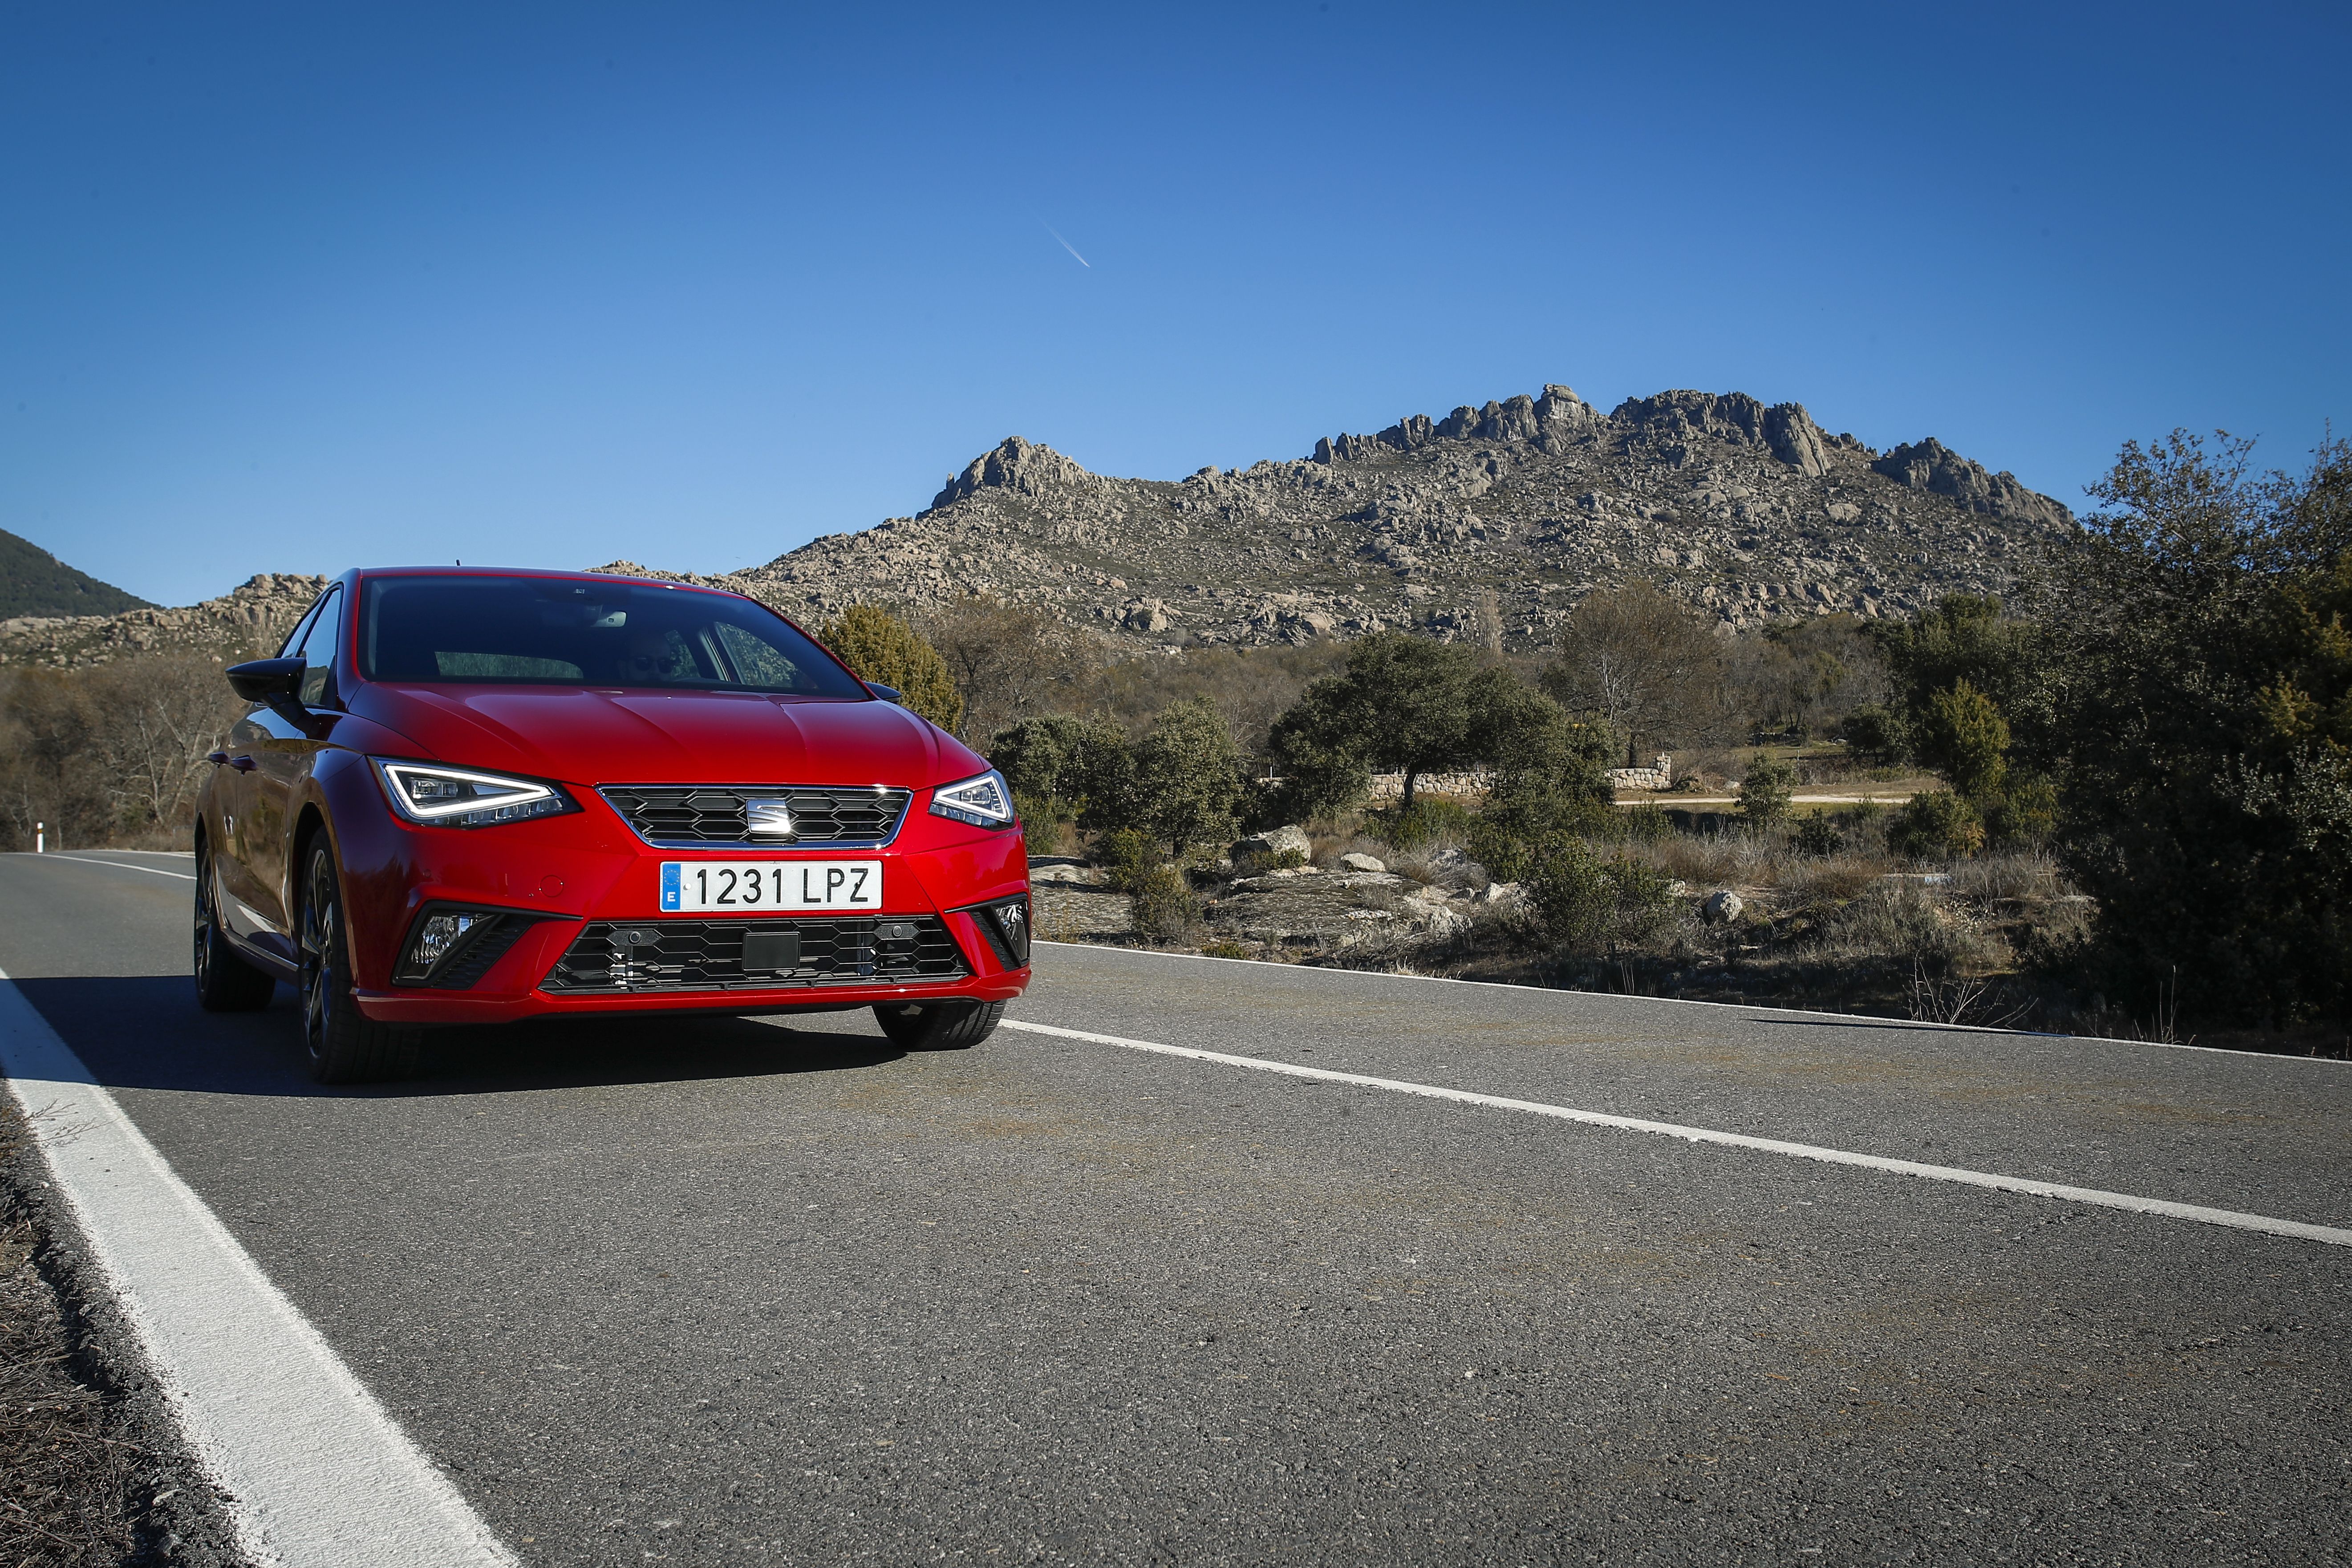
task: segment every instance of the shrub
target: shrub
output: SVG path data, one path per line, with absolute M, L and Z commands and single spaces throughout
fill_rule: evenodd
M 1207 698 L 1174 701 L 1162 710 L 1150 733 L 1136 748 L 1129 823 L 1151 834 L 1179 860 L 1196 846 L 1230 840 L 1237 828 L 1234 807 L 1242 791 L 1239 755 L 1223 716 Z
M 1154 865 L 1138 874 L 1131 883 L 1134 924 L 1139 932 L 1157 942 L 1171 943 L 1185 942 L 1199 931 L 1202 920 L 1200 903 L 1184 874 L 1173 866 Z
M 940 653 L 904 620 L 876 605 L 853 605 L 820 627 L 819 639 L 863 679 L 895 688 L 908 709 L 952 732 L 961 721 L 964 703 Z
M 1116 724 L 1062 713 L 1030 719 L 996 732 L 989 746 L 990 758 L 1021 798 L 1065 803 L 1071 819 L 1089 828 L 1129 826 L 1133 763 L 1125 734 Z
M 1770 826 L 1781 820 L 1790 811 L 1791 788 L 1796 781 L 1796 768 L 1759 749 L 1752 757 L 1738 789 L 1740 810 L 1752 826 Z
M 1411 805 L 1376 817 L 1370 826 L 1381 840 L 1394 849 L 1408 851 L 1421 848 L 1442 837 L 1466 837 L 1472 823 L 1472 816 L 1460 803 L 1448 799 L 1423 798 Z
M 1531 847 L 1526 878 L 1532 904 L 1550 935 L 1565 948 L 1577 952 L 1610 952 L 1651 941 L 1674 921 L 1676 908 L 1666 874 L 1647 863 L 1624 855 L 1604 862 L 1584 840 L 1570 835 L 1553 835 Z
M 1992 700 L 1965 679 L 1930 695 L 1917 748 L 1922 760 L 1965 797 L 1981 804 L 2000 791 L 2007 773 L 2011 730 Z
M 1799 822 L 1793 838 L 1794 847 L 1801 853 L 1818 858 L 1827 858 L 1839 852 L 1843 847 L 1843 837 L 1834 818 L 1824 813 L 1806 816 Z
M 1660 844 L 1672 837 L 1675 831 L 1673 824 L 1660 806 L 1652 802 L 1634 805 L 1618 812 L 1616 819 L 1622 837 L 1629 841 L 1641 844 Z
M 1839 722 L 1837 733 L 1853 753 L 1878 766 L 1896 763 L 1909 755 L 1910 744 L 1906 723 L 1899 711 L 1881 704 L 1869 704 L 1853 710 Z
M 1122 828 L 1104 832 L 1096 841 L 1092 858 L 1109 872 L 1109 885 L 1113 889 L 1132 892 L 1139 889 L 1145 873 L 1160 863 L 1152 844 L 1139 829 Z
M 1965 798 L 1950 791 L 1922 792 L 1895 814 L 1888 832 L 1888 846 L 1897 854 L 1926 859 L 1958 859 L 1976 854 L 1983 846 L 1987 835 L 1984 822 L 1977 808 Z

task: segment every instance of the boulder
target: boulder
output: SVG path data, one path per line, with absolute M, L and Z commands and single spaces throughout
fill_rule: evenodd
M 1738 920 L 1744 911 L 1744 902 L 1736 892 L 1724 889 L 1712 894 L 1702 901 L 1700 908 L 1701 918 L 1710 924 L 1727 924 Z
M 1384 862 L 1373 857 L 1359 852 L 1351 852 L 1339 857 L 1340 864 L 1349 870 L 1364 873 L 1385 873 L 1388 869 Z
M 1286 853 L 1294 851 L 1301 855 L 1312 855 L 1312 840 L 1304 828 L 1294 825 L 1286 825 L 1236 841 L 1230 847 L 1230 858 L 1236 862 L 1254 858 L 1275 859 Z
M 1475 895 L 1475 901 L 1491 906 L 1515 902 L 1524 897 L 1525 889 L 1523 883 L 1514 881 L 1493 883 Z

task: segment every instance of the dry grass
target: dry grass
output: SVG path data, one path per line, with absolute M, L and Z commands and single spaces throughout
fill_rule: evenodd
M 60 1301 L 35 1263 L 36 1235 L 26 1218 L 13 1214 L 0 1220 L 0 1564 L 53 1564 L 62 1568 L 120 1563 L 131 1557 L 136 1542 L 134 1493 L 143 1451 L 110 1434 L 109 1399 L 76 1375 L 74 1344 Z M 12 1177 L 21 1174 L 28 1154 L 25 1124 L 14 1107 L 0 1101 L 0 1163 Z

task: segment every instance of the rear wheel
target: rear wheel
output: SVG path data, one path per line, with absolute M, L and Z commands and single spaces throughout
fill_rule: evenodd
M 346 1083 L 401 1078 L 414 1073 L 420 1052 L 421 1032 L 417 1026 L 389 1025 L 366 1018 L 356 1006 L 350 967 L 348 924 L 340 894 L 340 881 L 331 848 L 322 834 L 310 848 L 304 881 L 299 939 L 302 1026 L 313 1079 L 321 1083 Z
M 877 1004 L 873 1010 L 885 1035 L 895 1043 L 908 1049 L 940 1050 L 971 1048 L 992 1034 L 1005 1013 L 1006 1003 L 943 1002 L 928 1004 Z
M 275 992 L 275 978 L 246 961 L 230 943 L 218 918 L 216 871 L 202 845 L 198 847 L 194 914 L 194 975 L 198 1003 L 204 1010 L 219 1012 L 255 1011 L 268 1005 Z

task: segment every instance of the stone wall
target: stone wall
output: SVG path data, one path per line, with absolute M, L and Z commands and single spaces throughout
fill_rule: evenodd
M 1654 756 L 1653 767 L 1645 768 L 1623 768 L 1608 770 L 1606 776 L 1612 788 L 1622 790 L 1664 791 L 1672 787 L 1673 780 L 1671 755 L 1662 753 Z

